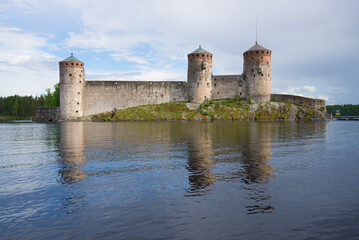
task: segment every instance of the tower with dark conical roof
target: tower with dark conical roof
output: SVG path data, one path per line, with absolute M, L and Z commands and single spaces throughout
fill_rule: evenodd
M 79 60 L 71 54 L 71 56 L 59 62 L 60 74 L 60 119 L 64 120 L 68 120 L 75 119 L 83 115 L 83 99 L 85 74 L 84 69 L 84 63 Z
M 256 102 L 270 102 L 271 90 L 271 50 L 267 49 L 260 45 L 256 43 L 256 44 L 245 52 L 243 53 L 244 58 L 243 77 L 246 83 L 246 96 L 252 98 Z
M 203 103 L 206 99 L 210 100 L 212 93 L 212 54 L 200 47 L 188 55 L 188 74 L 187 78 L 188 86 L 188 101 L 196 103 Z

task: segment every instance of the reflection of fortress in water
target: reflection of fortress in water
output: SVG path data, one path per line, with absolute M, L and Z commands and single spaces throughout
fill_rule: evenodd
M 76 182 L 86 177 L 83 170 L 83 167 L 86 161 L 84 153 L 84 133 L 83 122 L 61 122 L 60 125 L 60 155 L 62 158 L 62 167 L 59 171 L 61 177 L 60 181 L 63 183 L 71 183 Z
M 269 161 L 272 157 L 272 142 L 287 143 L 280 139 L 286 135 L 285 139 L 297 144 L 301 137 L 300 132 L 306 133 L 302 136 L 321 139 L 325 133 L 325 123 L 299 123 L 293 122 L 289 123 L 271 122 L 225 122 L 221 123 L 203 122 L 138 122 L 116 123 L 66 122 L 60 122 L 61 133 L 60 154 L 63 160 L 59 171 L 62 183 L 73 183 L 84 179 L 89 175 L 104 174 L 103 169 L 98 172 L 86 173 L 83 168 L 88 158 L 84 151 L 87 143 L 91 142 L 93 151 L 92 156 L 94 161 L 99 161 L 98 156 L 103 156 L 106 150 L 105 158 L 109 161 L 116 160 L 119 153 L 124 158 L 132 158 L 133 169 L 110 169 L 111 173 L 131 171 L 145 171 L 162 167 L 160 159 L 166 158 L 171 165 L 171 155 L 176 151 L 180 151 L 181 159 L 185 162 L 188 173 L 188 193 L 193 196 L 208 194 L 216 188 L 215 181 L 238 183 L 239 188 L 245 191 L 246 206 L 248 213 L 262 213 L 271 212 L 274 208 L 270 202 L 272 198 L 266 187 L 273 175 L 274 170 L 270 165 Z M 144 161 L 137 158 L 152 159 L 143 166 Z M 176 150 L 178 143 L 185 147 Z M 301 144 L 310 144 L 302 138 Z M 95 149 L 94 145 L 102 146 Z M 148 156 L 155 152 L 154 156 Z

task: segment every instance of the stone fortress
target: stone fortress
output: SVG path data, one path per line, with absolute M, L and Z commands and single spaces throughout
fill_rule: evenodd
M 65 120 L 77 119 L 79 117 L 120 109 L 142 105 L 181 101 L 188 101 L 194 103 L 202 103 L 211 99 L 216 100 L 232 98 L 237 97 L 250 99 L 256 102 L 267 102 L 275 99 L 281 101 L 291 102 L 301 106 L 306 106 L 318 109 L 325 108 L 325 101 L 320 99 L 314 99 L 297 96 L 276 94 L 271 94 L 272 77 L 271 68 L 271 55 L 272 51 L 263 47 L 256 42 L 255 45 L 243 53 L 244 60 L 243 73 L 236 75 L 213 75 L 212 68 L 212 60 L 213 54 L 200 47 L 188 55 L 188 70 L 187 81 L 85 81 L 85 74 L 84 63 L 72 55 L 59 63 L 60 73 L 60 119 Z

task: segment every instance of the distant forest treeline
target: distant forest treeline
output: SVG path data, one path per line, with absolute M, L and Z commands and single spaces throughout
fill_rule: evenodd
M 46 94 L 39 96 L 41 97 L 25 96 L 19 96 L 17 95 L 5 97 L 0 97 L 0 116 L 7 117 L 18 118 L 23 118 L 32 117 L 35 115 L 35 111 L 36 107 L 51 106 L 59 106 L 59 84 L 57 84 L 53 87 L 55 88 L 54 92 L 51 92 L 50 89 L 46 89 Z
M 338 109 L 339 111 L 341 116 L 359 116 L 359 105 L 346 104 L 342 105 L 330 105 L 326 106 L 327 112 L 333 115 L 334 117 Z

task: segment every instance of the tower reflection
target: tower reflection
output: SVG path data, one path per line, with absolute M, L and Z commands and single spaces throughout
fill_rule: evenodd
M 84 153 L 84 129 L 83 122 L 60 122 L 60 155 L 62 159 L 61 166 L 59 170 L 60 178 L 60 183 L 74 183 L 86 178 L 86 174 L 84 174 L 83 167 L 85 163 L 86 159 Z
M 265 183 L 269 181 L 272 176 L 274 171 L 268 162 L 272 158 L 271 147 L 271 140 L 272 122 L 258 122 L 254 123 L 248 123 L 247 127 L 243 129 L 240 135 L 242 139 L 241 150 L 243 157 L 241 160 L 245 175 L 240 179 L 244 183 L 242 187 L 248 191 L 248 199 L 253 203 L 246 206 L 248 214 L 265 213 L 270 213 L 276 208 L 270 204 L 271 197 L 270 193 L 266 189 Z
M 187 142 L 188 152 L 188 162 L 187 169 L 189 172 L 189 181 L 190 185 L 189 192 L 198 195 L 204 194 L 207 191 L 209 191 L 208 187 L 212 185 L 216 180 L 215 175 L 211 172 L 211 168 L 215 163 L 213 158 L 212 143 L 212 138 L 209 132 L 210 126 L 207 124 L 203 124 L 199 123 L 198 125 L 194 126 L 192 124 L 191 128 L 186 131 L 189 138 Z

